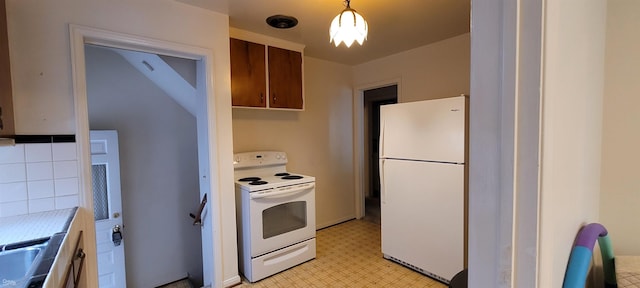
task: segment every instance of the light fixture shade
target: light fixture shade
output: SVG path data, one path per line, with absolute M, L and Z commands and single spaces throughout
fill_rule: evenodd
M 351 8 L 348 7 L 334 18 L 330 27 L 330 42 L 333 41 L 336 47 L 343 41 L 347 47 L 350 47 L 356 40 L 361 46 L 367 38 L 368 30 L 368 24 L 361 15 Z

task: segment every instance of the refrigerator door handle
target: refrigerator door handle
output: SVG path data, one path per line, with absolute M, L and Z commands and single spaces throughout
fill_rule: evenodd
M 380 159 L 379 162 L 379 170 L 381 196 L 381 202 L 384 204 L 386 204 L 386 193 L 384 177 L 385 173 L 384 172 L 384 167 L 385 159 Z
M 381 157 L 381 158 L 385 156 L 384 149 L 384 145 L 385 127 L 385 123 L 383 115 L 381 115 L 380 121 L 380 126 L 379 145 L 378 149 L 379 157 Z

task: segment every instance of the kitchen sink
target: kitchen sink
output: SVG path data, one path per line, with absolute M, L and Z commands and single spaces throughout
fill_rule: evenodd
M 2 279 L 3 283 L 11 283 L 15 285 L 18 283 L 24 282 L 34 272 L 39 260 L 42 256 L 46 247 L 46 243 L 15 249 L 0 252 L 0 272 L 0 279 Z

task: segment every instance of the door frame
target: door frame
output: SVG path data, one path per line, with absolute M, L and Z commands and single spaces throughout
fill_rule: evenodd
M 89 213 L 93 211 L 93 198 L 91 186 L 91 161 L 89 135 L 89 119 L 86 83 L 85 44 L 91 44 L 114 48 L 125 49 L 196 60 L 198 72 L 198 83 L 197 92 L 201 109 L 198 112 L 198 135 L 199 148 L 202 140 L 208 144 L 203 156 L 199 157 L 201 176 L 208 185 L 199 189 L 208 192 L 209 209 L 207 214 L 211 217 L 208 225 L 204 225 L 202 233 L 208 232 L 212 234 L 210 246 L 203 242 L 203 255 L 210 254 L 203 258 L 203 276 L 205 285 L 210 283 L 215 287 L 223 287 L 222 232 L 221 212 L 222 208 L 219 190 L 215 183 L 219 183 L 219 177 L 218 154 L 216 142 L 218 132 L 216 128 L 213 76 L 214 71 L 213 62 L 214 58 L 213 51 L 203 48 L 127 34 L 70 24 L 70 40 L 72 79 L 76 118 L 76 141 L 78 150 L 81 192 L 79 205 Z M 95 227 L 92 221 L 84 225 L 87 231 L 85 247 L 89 255 L 95 255 L 96 251 L 95 238 Z M 97 287 L 97 263 L 94 257 L 88 257 L 88 267 L 87 276 L 89 287 Z M 208 160 L 208 166 L 203 169 L 202 160 Z M 85 215 L 86 220 L 94 218 L 89 215 Z
M 371 159 L 373 142 L 369 141 L 375 136 L 371 134 L 375 119 L 380 120 L 380 107 L 384 106 L 379 103 L 388 102 L 383 105 L 398 103 L 397 93 L 398 89 L 397 85 L 389 85 L 374 89 L 370 89 L 364 90 L 365 95 L 363 100 L 365 109 L 363 117 L 364 123 L 364 152 L 364 175 L 363 183 L 367 184 L 363 188 L 365 197 L 370 196 L 370 192 L 374 191 L 375 183 L 375 179 L 380 173 L 379 169 L 372 169 L 378 166 L 378 159 Z M 367 92 L 379 89 L 383 89 L 395 86 L 395 91 L 390 98 L 391 94 L 366 96 Z M 372 110 L 377 110 L 377 118 L 373 118 L 374 114 Z M 371 110 L 366 111 L 367 108 Z
M 401 104 L 402 96 L 402 91 L 401 78 L 394 78 L 371 83 L 363 84 L 354 88 L 353 97 L 353 111 L 354 145 L 353 149 L 354 153 L 354 175 L 355 205 L 355 215 L 357 219 L 363 219 L 365 212 L 365 193 L 364 189 L 365 185 L 364 168 L 365 159 L 364 150 L 364 143 L 365 139 L 364 134 L 364 91 L 393 85 L 397 85 L 397 101 Z

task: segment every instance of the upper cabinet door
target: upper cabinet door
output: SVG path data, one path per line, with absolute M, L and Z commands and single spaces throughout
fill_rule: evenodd
M 10 68 L 9 54 L 6 11 L 5 0 L 0 0 L 0 137 L 12 137 L 15 135 L 13 113 L 12 92 L 12 88 Z
M 258 107 L 266 107 L 266 88 L 265 45 L 250 42 L 231 38 L 230 41 L 231 82 L 232 106 Z
M 269 88 L 270 92 L 269 99 L 269 106 L 273 108 L 303 109 L 302 78 L 302 56 L 300 52 L 293 51 L 269 46 L 268 51 L 269 75 Z

